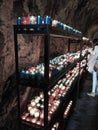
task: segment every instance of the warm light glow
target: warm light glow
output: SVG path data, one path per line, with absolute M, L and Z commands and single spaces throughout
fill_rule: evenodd
M 30 110 L 30 115 L 33 116 L 35 114 L 36 110 L 35 108 L 34 108 Z
M 36 123 L 36 118 L 32 119 L 31 120 L 32 123 Z
M 39 117 L 40 114 L 39 111 L 36 111 L 34 115 L 36 118 Z
M 33 106 L 37 105 L 36 104 L 34 100 L 31 100 L 31 105 Z
M 64 113 L 64 118 L 67 116 L 71 108 L 73 101 L 70 101 Z
M 67 72 L 69 73 L 65 74 L 65 77 L 61 78 L 57 83 L 48 93 L 49 98 L 48 111 L 48 120 L 50 121 L 52 117 L 52 113 L 53 115 L 54 113 L 58 108 L 60 104 L 63 100 L 68 92 L 71 88 L 72 84 L 75 79 L 79 74 L 79 63 L 77 63 L 77 65 L 71 70 Z M 26 113 L 21 116 L 22 119 L 30 122 L 33 123 L 40 125 L 43 125 L 44 119 L 44 95 L 41 91 L 38 96 L 33 97 L 33 98 L 28 106 L 27 105 L 28 114 Z M 57 67 L 54 63 L 53 66 L 51 63 L 50 67 L 51 66 L 50 74 L 51 72 L 52 69 L 53 71 L 53 67 L 56 66 L 59 72 L 61 70 L 63 63 L 64 65 L 63 58 L 60 63 L 56 61 L 59 59 L 55 60 L 55 61 L 57 65 Z M 79 58 L 80 51 L 79 53 L 78 51 L 78 54 L 73 56 L 73 55 L 70 54 L 69 57 L 67 54 L 67 59 L 69 62 L 73 62 L 75 59 Z M 35 72 L 42 72 L 42 69 L 44 69 L 44 67 L 40 68 L 40 66 L 37 66 L 37 70 L 35 66 L 35 68 L 31 68 L 29 71 L 29 72 L 27 70 L 27 73 L 31 72 L 33 71 L 33 75 L 35 70 Z M 72 105 L 72 101 L 70 101 L 64 113 L 64 117 L 65 119 L 68 114 L 70 110 Z M 86 62 L 87 61 L 83 60 L 80 65 L 81 68 L 80 73 L 81 75 L 83 71 L 83 68 L 86 64 Z M 59 124 L 60 123 L 57 123 L 58 125 L 55 124 L 51 130 L 57 129 Z

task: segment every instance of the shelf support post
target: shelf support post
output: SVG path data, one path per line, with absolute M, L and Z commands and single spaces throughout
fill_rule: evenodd
M 80 50 L 79 63 L 79 74 L 77 86 L 77 100 L 79 98 L 80 86 L 80 80 L 81 74 L 80 76 L 81 68 L 81 60 L 82 54 L 83 42 L 81 38 L 80 45 Z
M 18 44 L 17 39 L 17 30 L 15 26 L 14 27 L 14 44 L 15 58 L 15 67 L 16 71 L 15 69 L 16 73 L 16 77 L 14 78 L 16 78 L 16 82 L 17 94 L 17 99 L 18 113 L 18 120 L 19 126 L 19 130 L 21 130 L 21 124 L 20 111 L 20 98 L 19 85 L 19 73 L 18 60 L 18 46 L 17 42 Z
M 70 52 L 70 37 L 68 40 L 68 52 Z
M 48 95 L 49 81 L 49 50 L 50 38 L 49 31 L 49 27 L 47 24 L 46 28 L 44 42 L 44 78 L 45 82 L 44 95 L 44 129 L 47 130 L 49 129 L 48 122 Z

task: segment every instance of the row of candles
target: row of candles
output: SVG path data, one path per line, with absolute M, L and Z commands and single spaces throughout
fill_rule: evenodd
M 72 106 L 73 102 L 74 101 L 70 101 L 67 107 L 64 112 L 63 118 L 65 119 L 67 116 Z
M 18 17 L 17 20 L 17 24 L 19 25 L 23 24 L 24 25 L 30 25 L 28 24 L 32 25 L 39 24 L 37 25 L 46 24 L 51 24 L 52 20 L 50 16 L 44 16 L 44 18 L 41 17 L 43 16 L 37 15 L 39 16 L 35 16 L 31 15 L 32 16 L 28 15 L 26 16 Z
M 56 122 L 53 126 L 51 130 L 57 130 L 59 126 L 59 122 Z
M 80 36 L 82 36 L 82 32 L 76 29 L 75 29 L 72 27 L 61 22 L 57 20 L 53 20 L 52 23 L 53 28 L 54 27 L 58 27 L 68 32 L 76 34 Z
M 39 24 L 37 25 L 47 24 L 52 25 L 54 27 L 58 27 L 69 32 L 71 32 L 77 34 L 81 36 L 82 34 L 82 32 L 76 29 L 75 29 L 72 27 L 63 23 L 62 22 L 57 20 L 53 20 L 50 16 L 47 16 L 47 15 L 43 17 L 39 15 L 37 16 L 30 15 L 32 16 L 28 15 L 26 16 L 18 17 L 17 20 L 17 24 L 19 25 L 23 24 L 24 25 L 30 25 L 28 24 L 32 25 Z
M 66 74 L 65 73 L 65 77 L 59 80 L 55 86 L 48 92 L 49 97 L 48 110 L 48 120 L 50 121 L 52 117 L 52 115 L 56 112 L 58 107 L 59 107 L 60 103 L 62 103 L 64 99 L 64 98 L 69 90 L 71 89 L 72 84 L 76 78 L 79 74 L 79 65 L 78 63 L 76 67 L 75 67 Z M 41 126 L 44 126 L 44 96 L 42 92 L 41 91 L 39 95 L 34 97 L 30 102 L 27 107 L 27 111 L 21 116 L 22 119 L 28 121 L 26 122 L 30 122 Z M 86 65 L 86 61 L 84 59 L 82 62 L 81 60 L 80 68 L 81 66 L 80 74 L 80 76 L 83 71 L 83 67 Z M 67 115 L 72 104 L 72 100 L 68 105 L 68 107 L 66 109 L 64 113 L 64 117 L 67 116 Z
M 72 106 L 73 102 L 74 101 L 70 101 L 68 104 L 68 105 L 64 112 L 63 118 L 65 119 L 67 116 Z M 59 125 L 59 121 L 55 123 L 51 129 L 52 130 L 58 130 Z
M 68 53 L 57 57 L 51 60 L 50 59 L 49 70 L 49 76 L 50 78 L 53 77 L 58 74 L 61 70 L 65 69 L 68 64 L 68 63 L 72 63 L 77 59 L 79 58 L 80 53 L 79 51 L 76 53 Z M 22 78 L 24 80 L 21 82 L 25 83 L 25 80 L 30 80 L 31 82 L 35 80 L 36 78 L 39 82 L 40 81 L 43 79 L 44 75 L 44 64 L 42 63 L 36 66 L 37 67 L 32 67 L 26 70 L 22 70 L 19 74 L 20 80 L 20 82 Z M 84 52 L 83 55 L 87 52 L 86 51 L 82 51 Z

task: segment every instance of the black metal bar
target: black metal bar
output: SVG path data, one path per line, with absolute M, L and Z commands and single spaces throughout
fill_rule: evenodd
M 49 81 L 49 49 L 50 37 L 49 33 L 49 29 L 48 25 L 45 32 L 44 45 L 44 67 L 45 67 L 44 71 L 44 75 L 45 85 L 46 85 L 44 91 L 44 129 L 46 130 L 50 129 L 48 127 L 48 95 Z
M 17 33 L 20 34 L 31 34 L 35 35 L 33 34 L 40 35 L 44 34 L 44 31 L 47 27 L 47 25 L 41 24 L 43 25 L 39 25 L 37 24 L 35 25 L 14 25 L 17 29 Z M 63 38 L 64 37 L 68 39 L 68 38 L 71 39 L 75 39 L 76 40 L 81 39 L 82 36 L 80 36 L 77 34 L 73 33 L 73 34 L 65 30 L 61 29 L 57 27 L 51 27 L 51 25 L 48 25 L 49 29 L 50 27 L 50 35 L 52 35 L 54 37 L 59 37 Z M 37 30 L 37 28 L 40 28 L 40 30 Z
M 14 43 L 15 57 L 15 61 L 16 75 L 16 80 L 17 94 L 17 99 L 18 105 L 17 103 L 18 107 L 18 119 L 19 123 L 18 121 L 19 125 L 19 130 L 21 130 L 21 124 L 20 111 L 20 96 L 19 92 L 20 94 L 19 89 L 19 73 L 18 60 L 18 49 L 17 36 L 17 31 L 14 25 Z
M 68 52 L 70 52 L 70 39 L 68 39 Z
M 80 58 L 79 63 L 79 77 L 77 85 L 77 100 L 79 98 L 80 86 L 80 80 L 81 74 L 80 76 L 81 68 L 81 62 L 82 52 L 83 42 L 81 38 L 80 45 L 80 53 L 79 60 Z

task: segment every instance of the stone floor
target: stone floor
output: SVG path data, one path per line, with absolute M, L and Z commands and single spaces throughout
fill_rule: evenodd
M 77 100 L 76 105 L 74 109 L 74 111 L 68 124 L 68 126 L 66 130 L 98 130 L 98 96 L 93 97 L 86 95 L 88 94 L 86 93 L 91 91 L 92 79 L 92 75 L 87 72 L 86 73 L 84 76 L 84 79 L 83 79 L 81 87 L 82 85 L 83 89 L 81 93 L 80 98 Z

